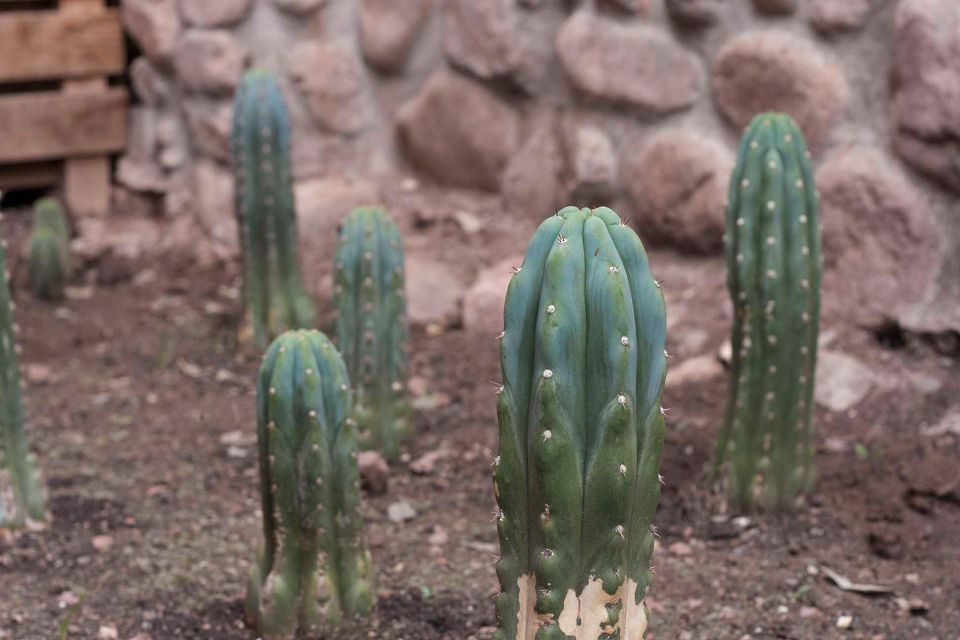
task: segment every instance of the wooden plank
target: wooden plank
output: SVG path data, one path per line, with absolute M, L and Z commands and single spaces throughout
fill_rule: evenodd
M 106 156 L 70 158 L 64 162 L 64 192 L 67 208 L 76 216 L 84 217 L 91 216 L 106 216 L 109 212 L 110 188 L 110 159 Z M 101 96 L 108 90 L 105 78 L 93 78 L 85 80 L 74 80 L 65 82 L 63 88 L 64 94 Z
M 78 78 L 108 74 L 119 74 L 123 72 L 125 60 L 123 37 L 120 17 L 117 9 L 107 9 L 96 4 L 73 2 L 56 11 L 26 11 L 0 12 L 0 82 Z
M 60 162 L 53 161 L 34 163 L 6 165 L 0 165 L 0 190 L 40 188 L 54 186 L 59 183 L 61 176 Z
M 95 156 L 118 152 L 125 148 L 127 91 L 116 87 L 95 93 L 88 92 L 76 93 L 46 92 L 0 95 L 0 162 L 18 162 L 79 156 Z

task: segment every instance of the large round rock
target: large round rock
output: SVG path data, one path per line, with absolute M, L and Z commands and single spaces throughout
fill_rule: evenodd
M 396 126 L 401 148 L 412 163 L 435 178 L 450 185 L 488 190 L 498 190 L 501 174 L 516 147 L 518 126 L 516 114 L 507 104 L 485 88 L 470 80 L 450 72 L 439 71 L 432 75 L 420 93 L 400 108 L 396 118 Z
M 862 324 L 876 326 L 888 318 L 898 320 L 921 300 L 926 289 L 935 277 L 939 259 L 939 236 L 923 199 L 910 185 L 892 162 L 880 151 L 868 148 L 855 148 L 844 151 L 821 166 L 815 177 L 820 191 L 823 228 L 823 253 L 825 264 L 823 291 L 825 308 Z
M 713 253 L 721 250 L 724 222 L 724 204 L 727 184 L 732 166 L 730 154 L 717 143 L 704 137 L 682 132 L 670 132 L 661 135 L 646 146 L 640 154 L 626 163 L 624 177 L 636 216 L 638 233 L 643 237 L 693 253 Z
M 954 191 L 960 193 L 960 4 L 954 0 L 905 0 L 896 7 L 893 83 L 893 127 L 894 145 L 897 153 L 914 167 Z
M 826 59 L 811 43 L 784 32 L 766 31 L 747 33 L 734 38 L 718 54 L 713 64 L 712 82 L 715 99 L 720 110 L 738 128 L 745 127 L 756 114 L 767 111 L 787 112 L 798 122 L 807 141 L 814 147 L 822 139 L 838 116 L 844 104 L 847 92 L 847 85 L 838 67 Z

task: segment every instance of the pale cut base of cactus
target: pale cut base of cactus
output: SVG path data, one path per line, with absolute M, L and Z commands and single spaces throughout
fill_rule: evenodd
M 557 619 L 560 630 L 569 638 L 577 640 L 597 640 L 602 636 L 616 637 L 622 640 L 643 640 L 648 624 L 645 602 L 636 603 L 637 582 L 628 578 L 620 589 L 612 595 L 605 592 L 600 579 L 591 579 L 579 595 L 571 588 L 565 596 L 563 610 Z M 521 602 L 517 617 L 517 628 L 515 636 L 518 640 L 535 640 L 538 629 L 544 624 L 552 621 L 552 615 L 544 616 L 536 613 L 536 575 L 523 575 L 517 580 L 519 597 Z M 607 605 L 623 601 L 624 605 L 616 625 L 603 625 L 609 616 Z

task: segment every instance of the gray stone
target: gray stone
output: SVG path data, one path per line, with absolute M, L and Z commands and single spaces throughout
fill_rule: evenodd
M 611 102 L 625 104 L 654 113 L 665 113 L 689 107 L 700 95 L 703 78 L 703 70 L 697 57 L 662 32 L 649 25 L 606 19 L 585 11 L 578 11 L 565 22 L 558 34 L 556 44 L 557 54 L 570 84 L 582 93 Z
M 825 264 L 823 291 L 825 308 L 862 324 L 878 326 L 887 318 L 899 319 L 922 299 L 925 291 L 935 277 L 938 269 L 940 237 L 922 198 L 910 185 L 896 166 L 881 151 L 869 148 L 852 148 L 841 152 L 822 165 L 815 176 L 821 195 L 821 211 L 823 227 L 823 253 Z
M 725 45 L 714 61 L 712 72 L 714 96 L 720 111 L 738 128 L 744 128 L 756 114 L 767 111 L 787 112 L 798 122 L 809 144 L 814 147 L 821 141 L 842 110 L 848 93 L 847 86 L 839 68 L 827 59 L 811 43 L 785 32 L 770 30 L 750 32 L 738 36 Z
M 125 153 L 118 161 L 115 174 L 115 178 L 118 183 L 134 191 L 142 193 L 162 193 L 167 190 L 168 183 L 166 173 L 156 160 L 159 147 L 157 136 L 157 127 L 158 115 L 152 108 L 141 106 L 132 106 L 128 112 L 128 141 Z
M 139 56 L 130 64 L 129 71 L 130 81 L 135 93 L 144 104 L 155 107 L 165 103 L 169 100 L 171 88 L 169 79 L 163 75 L 151 61 L 145 56 Z
M 362 451 L 358 453 L 357 459 L 362 485 L 371 495 L 382 495 L 386 493 L 388 488 L 390 469 L 388 464 L 381 454 L 375 451 Z
M 629 160 L 624 170 L 624 181 L 632 202 L 639 232 L 645 238 L 692 253 L 714 253 L 721 250 L 724 227 L 724 210 L 727 186 L 732 165 L 732 157 L 716 142 L 703 136 L 681 131 L 671 131 L 660 135 Z
M 208 160 L 199 160 L 194 162 L 191 171 L 195 215 L 200 225 L 205 232 L 213 250 L 219 258 L 225 259 L 239 256 L 239 239 L 236 218 L 234 211 L 234 179 L 232 173 L 219 165 Z
M 231 153 L 232 115 L 233 111 L 232 102 L 225 102 L 213 103 L 205 100 L 201 101 L 188 99 L 183 102 L 184 113 L 191 141 L 195 150 L 204 156 L 225 162 L 230 161 Z
M 346 135 L 357 134 L 365 128 L 369 119 L 369 109 L 366 98 L 363 80 L 363 69 L 358 55 L 346 45 L 306 42 L 295 47 L 291 53 L 288 61 L 290 77 L 305 101 L 309 112 L 318 125 L 329 131 Z
M 844 412 L 856 406 L 871 392 L 875 385 L 875 379 L 872 369 L 854 357 L 841 352 L 821 350 L 818 355 L 815 385 L 815 402 L 833 412 Z
M 359 0 L 359 11 L 360 39 L 363 54 L 368 63 L 379 71 L 391 73 L 399 71 L 403 66 L 433 7 L 433 0 L 407 0 L 401 3 L 394 0 Z
M 238 85 L 246 66 L 247 55 L 231 34 L 226 31 L 214 31 L 190 31 L 179 40 L 174 56 L 174 67 L 181 85 L 189 92 L 204 93 L 212 95 L 230 95 Z
M 960 4 L 952 0 L 905 0 L 897 5 L 895 18 L 894 60 L 892 77 L 893 97 L 893 138 L 895 151 L 916 169 L 956 192 L 960 193 L 960 76 L 960 66 L 957 61 L 960 50 Z
M 396 524 L 401 524 L 417 517 L 417 513 L 407 501 L 401 500 L 390 504 L 387 509 L 388 520 Z
M 459 75 L 440 71 L 431 76 L 420 93 L 401 107 L 396 115 L 396 125 L 401 148 L 410 162 L 440 181 L 456 186 L 489 190 L 498 190 L 501 175 L 517 144 L 518 119 L 512 109 L 487 89 Z
M 681 26 L 690 27 L 702 27 L 711 25 L 716 23 L 719 17 L 721 8 L 725 0 L 666 0 L 666 7 L 669 17 Z
M 512 157 L 503 174 L 501 191 L 504 208 L 511 216 L 517 215 L 540 220 L 556 212 L 563 194 L 562 177 L 565 167 L 563 152 L 558 131 L 558 119 L 553 111 L 549 110 L 538 117 L 527 139 Z
M 608 135 L 600 128 L 591 124 L 571 122 L 567 127 L 566 150 L 568 174 L 564 191 L 569 192 L 568 202 L 576 206 L 594 206 L 611 200 L 617 190 L 618 172 L 618 162 L 616 152 Z
M 443 326 L 458 325 L 460 317 L 460 302 L 464 287 L 461 281 L 451 272 L 450 265 L 424 257 L 414 255 L 407 257 L 405 268 L 406 274 L 407 313 L 411 323 L 419 325 L 436 324 Z
M 155 62 L 162 62 L 169 59 L 180 31 L 180 25 L 174 0 L 125 0 L 122 4 L 122 16 L 124 27 L 146 56 Z
M 515 256 L 482 270 L 464 296 L 463 307 L 463 324 L 466 329 L 491 338 L 500 333 L 503 328 L 503 310 L 506 291 L 514 273 L 514 268 L 522 264 L 523 256 Z
M 913 390 L 923 395 L 931 395 L 940 391 L 943 386 L 943 382 L 939 376 L 918 371 L 908 372 L 906 376 L 910 386 Z
M 879 7 L 883 0 L 814 0 L 809 10 L 809 19 L 811 24 L 817 31 L 827 34 L 859 29 L 864 25 L 873 10 Z
M 250 8 L 251 0 L 179 0 L 180 14 L 184 22 L 190 25 L 203 28 L 222 27 L 235 25 L 245 18 Z
M 342 219 L 356 206 L 377 204 L 382 199 L 379 190 L 375 183 L 366 180 L 349 178 L 341 176 L 328 176 L 320 178 L 315 178 L 297 181 L 294 187 L 294 194 L 297 211 L 298 224 L 302 241 L 314 239 L 331 243 L 334 231 Z M 327 248 L 326 244 L 313 245 L 313 250 L 321 250 Z
M 166 174 L 157 162 L 149 158 L 136 157 L 125 154 L 119 158 L 116 169 L 115 178 L 118 183 L 136 192 L 162 194 L 168 189 L 168 182 Z
M 529 63 L 522 45 L 523 40 L 517 32 L 514 0 L 448 0 L 443 4 L 444 18 L 444 46 L 446 54 L 451 63 L 483 79 L 513 76 Z

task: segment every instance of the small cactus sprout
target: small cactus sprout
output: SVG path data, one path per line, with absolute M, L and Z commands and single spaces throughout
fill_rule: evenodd
M 385 212 L 376 208 L 356 208 L 348 215 L 341 225 L 335 259 L 335 284 L 334 303 L 337 310 L 336 329 L 337 343 L 356 389 L 355 413 L 363 446 L 381 451 L 387 459 L 396 459 L 400 452 L 400 444 L 409 431 L 410 411 L 406 387 L 406 346 L 408 338 L 404 294 L 404 256 L 399 230 Z
M 46 515 L 44 494 L 39 478 L 35 458 L 28 450 L 25 428 L 25 415 L 21 391 L 21 379 L 13 310 L 7 271 L 5 242 L 0 242 L 0 304 L 0 527 L 20 527 L 28 521 L 43 521 Z
M 788 506 L 811 485 L 813 470 L 812 412 L 819 316 L 821 271 L 819 209 L 812 168 L 801 131 L 789 115 L 765 114 L 756 117 L 744 133 L 730 186 L 726 220 L 726 253 L 728 269 L 728 284 L 734 307 L 731 378 L 728 405 L 718 438 L 714 474 L 728 461 L 731 502 L 739 508 L 748 508 L 759 500 L 770 506 Z
M 263 70 L 254 70 L 247 73 L 237 91 L 234 102 L 233 152 L 235 175 L 235 206 L 243 259 L 245 333 L 250 333 L 255 348 L 264 349 L 271 338 L 287 329 L 310 328 L 314 322 L 312 303 L 304 291 L 298 262 L 296 220 L 291 182 L 289 121 L 282 93 L 273 75 Z
M 498 395 L 499 453 L 494 469 L 494 488 L 499 507 L 497 523 L 501 555 L 496 568 L 501 590 L 496 600 L 497 640 L 610 640 L 642 640 L 648 623 L 644 599 L 650 580 L 650 559 L 654 544 L 651 522 L 660 494 L 658 475 L 665 423 L 660 407 L 666 368 L 664 351 L 666 331 L 664 298 L 651 274 L 640 238 L 611 210 L 568 207 L 543 222 L 529 243 L 522 267 L 511 280 L 505 302 L 501 360 L 503 391 Z
M 71 275 L 71 264 L 67 221 L 60 203 L 55 198 L 42 198 L 36 202 L 34 207 L 29 259 L 29 272 L 31 289 L 38 298 L 49 300 L 56 300 L 63 297 L 64 288 Z
M 320 331 L 287 331 L 271 344 L 260 368 L 257 391 L 257 425 L 264 540 L 258 560 L 252 569 L 246 600 L 246 617 L 267 640 L 298 637 L 353 616 L 368 614 L 372 606 L 371 559 L 362 542 L 358 467 L 356 460 L 356 437 L 350 413 L 350 395 L 346 365 L 330 341 Z

